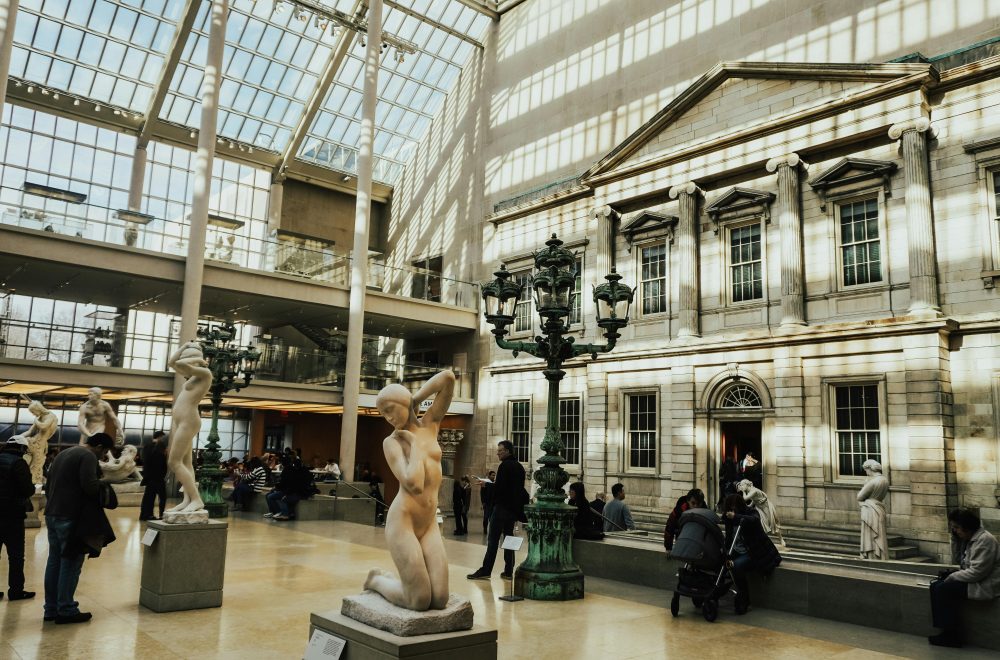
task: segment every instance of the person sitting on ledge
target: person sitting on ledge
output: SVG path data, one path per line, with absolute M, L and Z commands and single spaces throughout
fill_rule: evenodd
M 573 482 L 569 488 L 569 497 L 568 504 L 577 508 L 574 520 L 574 539 L 603 540 L 605 535 L 595 527 L 595 519 L 599 519 L 598 515 L 591 510 L 591 506 L 586 497 L 584 484 L 580 482 Z
M 781 563 L 782 557 L 762 527 L 758 512 L 748 507 L 741 494 L 732 494 L 725 497 L 723 519 L 725 526 L 726 551 L 731 553 L 727 562 L 732 571 L 737 590 L 736 610 L 737 614 L 745 614 L 750 605 L 750 597 L 747 573 L 754 571 L 767 576 Z M 738 527 L 740 536 L 734 536 Z
M 276 521 L 290 520 L 296 518 L 295 507 L 299 501 L 311 497 L 315 492 L 315 488 L 312 482 L 312 474 L 302 463 L 301 459 L 297 458 L 288 459 L 288 464 L 282 471 L 276 488 L 265 496 L 270 512 L 264 516 Z
M 1000 542 L 990 533 L 982 528 L 979 516 L 970 509 L 962 507 L 948 513 L 949 528 L 952 538 L 952 563 L 957 564 L 960 569 L 943 571 L 930 585 L 930 594 L 933 625 L 943 631 L 939 634 L 928 637 L 929 644 L 937 646 L 960 647 L 964 644 L 961 622 L 961 601 L 966 600 L 990 600 L 1000 597 Z
M 678 499 L 674 508 L 668 518 L 664 531 L 664 547 L 668 554 L 672 551 L 673 544 L 679 531 L 679 524 L 680 516 L 686 511 L 693 508 L 707 508 L 704 493 L 699 489 L 695 488 L 688 491 L 688 493 Z
M 230 498 L 233 502 L 233 510 L 238 511 L 243 509 L 246 503 L 253 494 L 266 490 L 266 476 L 262 461 L 259 457 L 253 457 L 248 461 L 246 470 L 239 475 L 239 481 L 236 485 Z

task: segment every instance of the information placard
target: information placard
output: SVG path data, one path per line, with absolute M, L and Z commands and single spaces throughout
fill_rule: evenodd
M 522 545 L 524 540 L 523 537 L 509 535 L 505 537 L 501 547 L 504 550 L 510 550 L 515 551 L 519 550 Z
M 146 546 L 152 546 L 153 543 L 158 534 L 158 530 L 149 528 L 146 531 L 142 538 L 141 543 Z
M 305 652 L 304 660 L 338 660 L 342 654 L 347 642 L 343 639 L 318 629 L 313 631 Z

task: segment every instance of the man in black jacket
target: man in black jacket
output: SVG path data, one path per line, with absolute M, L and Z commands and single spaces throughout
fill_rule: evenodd
M 35 491 L 28 465 L 22 458 L 28 447 L 28 441 L 20 436 L 16 436 L 0 447 L 0 545 L 6 549 L 9 566 L 8 579 L 9 589 L 7 595 L 10 601 L 34 598 L 35 592 L 24 591 L 24 560 L 25 542 L 24 523 L 28 499 Z M 1 599 L 4 592 L 0 592 Z
M 143 463 L 142 480 L 145 488 L 141 503 L 139 521 L 152 520 L 155 500 L 159 496 L 159 518 L 162 519 L 165 507 L 166 493 L 166 478 L 168 470 L 166 448 L 166 434 L 161 429 L 153 433 L 152 442 L 143 448 L 142 459 Z
M 498 468 L 493 495 L 493 510 L 489 525 L 487 549 L 481 568 L 471 574 L 467 575 L 467 579 L 488 579 L 491 574 L 499 547 L 501 535 L 512 535 L 515 521 L 525 521 L 523 506 L 527 503 L 528 497 L 524 487 L 525 479 L 525 470 L 513 455 L 514 447 L 510 441 L 504 440 L 498 444 L 497 455 L 501 462 Z M 512 579 L 515 555 L 513 550 L 504 550 L 504 561 L 505 567 L 501 577 L 505 579 Z
M 45 593 L 44 620 L 64 624 L 81 623 L 92 619 L 91 612 L 80 612 L 78 603 L 74 597 L 85 556 L 82 551 L 64 554 L 74 540 L 74 531 L 82 515 L 85 504 L 98 501 L 101 484 L 101 471 L 98 463 L 114 445 L 114 440 L 106 433 L 96 433 L 86 439 L 86 444 L 69 448 L 59 453 L 50 467 L 47 485 L 46 523 L 49 545 L 49 552 L 45 575 Z
M 488 528 L 493 509 L 494 491 L 496 476 L 495 471 L 490 470 L 486 481 L 482 481 L 482 486 L 480 492 L 480 497 L 483 510 L 483 533 L 488 535 Z

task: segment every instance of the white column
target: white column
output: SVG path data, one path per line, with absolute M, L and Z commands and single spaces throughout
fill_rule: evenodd
M 147 159 L 147 144 L 141 143 L 137 143 L 133 158 L 130 180 L 128 203 L 128 209 L 137 212 L 141 211 L 141 203 Z
M 284 180 L 277 180 L 272 182 L 270 186 L 267 215 L 267 222 L 269 235 L 280 229 L 281 225 L 281 212 L 283 201 L 283 188 Z
M 207 58 L 201 92 L 201 111 L 197 149 L 194 167 L 192 209 L 181 308 L 181 326 L 179 340 L 183 342 L 195 339 L 199 317 L 204 265 L 206 232 L 213 160 L 215 153 L 217 131 L 218 98 L 229 0 L 212 0 Z M 175 381 L 175 392 L 183 385 L 183 379 L 178 375 Z
M 369 227 L 370 220 L 375 106 L 382 27 L 382 0 L 372 0 L 369 7 L 367 21 L 368 26 L 358 164 L 358 181 L 352 266 L 348 332 L 340 455 L 340 466 L 347 480 L 354 479 L 358 408 L 360 385 L 362 340 L 364 329 L 364 312 L 368 257 Z
M 910 313 L 922 314 L 938 312 L 940 308 L 938 295 L 935 245 L 926 137 L 930 128 L 930 121 L 924 117 L 893 125 L 889 130 L 890 139 L 899 140 L 904 163 L 905 205 L 907 220 L 910 291 Z
M 777 172 L 777 193 L 780 246 L 782 326 L 805 325 L 803 255 L 803 238 L 800 198 L 799 166 L 801 162 L 797 154 L 790 154 L 769 160 L 765 168 L 770 172 Z
M 670 188 L 669 197 L 679 200 L 679 217 L 675 237 L 678 259 L 678 271 L 680 275 L 678 309 L 678 337 L 700 337 L 700 280 L 698 251 L 700 230 L 698 200 L 703 193 L 693 182 Z
M 2 116 L 3 107 L 6 99 L 6 91 L 8 82 L 14 32 L 19 5 L 19 0 L 0 0 L 0 116 Z
M 603 281 L 604 276 L 608 274 L 615 264 L 614 245 L 614 229 L 617 213 L 609 206 L 604 205 L 594 210 L 593 214 L 597 222 L 596 232 L 596 262 L 593 280 L 598 281 Z

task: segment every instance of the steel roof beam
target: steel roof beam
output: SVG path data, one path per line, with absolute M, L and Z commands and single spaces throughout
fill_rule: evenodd
M 390 0 L 383 0 L 385 5 L 399 11 L 420 21 L 432 27 L 464 41 L 478 48 L 483 49 L 484 47 L 482 43 L 463 33 L 453 29 L 414 10 L 399 4 Z
M 489 17 L 495 21 L 499 20 L 500 14 L 496 9 L 486 5 L 488 4 L 477 0 L 457 0 L 458 2 L 476 11 Z M 490 4 L 495 6 L 498 3 L 491 2 Z

